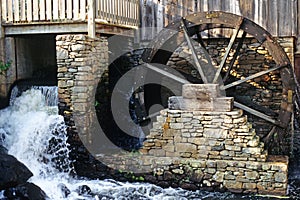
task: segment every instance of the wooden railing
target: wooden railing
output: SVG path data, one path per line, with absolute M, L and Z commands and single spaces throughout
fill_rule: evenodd
M 138 27 L 139 23 L 139 0 L 1 0 L 2 2 L 2 24 L 14 24 L 38 22 L 69 22 L 88 21 L 90 14 L 94 18 L 93 20 L 105 23 L 128 26 Z

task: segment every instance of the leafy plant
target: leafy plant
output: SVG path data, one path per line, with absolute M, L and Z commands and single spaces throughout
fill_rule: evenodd
M 7 69 L 8 70 L 12 63 L 11 61 L 6 62 L 0 61 L 0 74 L 4 75 L 4 73 Z

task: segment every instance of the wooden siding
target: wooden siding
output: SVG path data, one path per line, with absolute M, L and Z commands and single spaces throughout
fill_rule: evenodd
M 88 22 L 94 26 L 95 23 L 99 23 L 120 26 L 127 28 L 138 28 L 139 24 L 139 0 L 2 0 L 2 15 L 1 17 L 3 26 L 8 27 L 12 25 L 34 25 L 32 26 L 44 24 L 46 26 L 52 23 L 55 24 L 60 23 L 64 24 L 71 23 L 86 23 Z
M 298 5 L 300 7 L 298 0 L 159 0 L 140 0 L 141 4 L 141 26 L 144 27 L 157 26 L 150 31 L 142 33 L 141 37 L 145 40 L 149 40 L 163 27 L 167 25 L 175 19 L 194 12 L 215 11 L 222 11 L 229 12 L 246 17 L 263 27 L 274 36 L 296 36 L 299 34 L 298 17 Z

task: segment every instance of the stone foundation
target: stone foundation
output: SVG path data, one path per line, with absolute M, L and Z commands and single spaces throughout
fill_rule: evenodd
M 109 167 L 116 169 L 127 178 L 125 179 L 134 181 L 141 180 L 153 183 L 163 187 L 180 187 L 191 190 L 204 189 L 222 191 L 228 190 L 232 192 L 241 193 L 257 193 L 262 194 L 287 195 L 288 171 L 288 156 L 273 156 L 268 154 L 259 138 L 241 110 L 234 110 L 227 112 L 168 110 L 161 111 L 161 116 L 157 116 L 157 122 L 154 123 L 150 135 L 148 135 L 143 147 L 138 154 L 131 153 L 98 158 L 108 164 Z
M 106 37 L 96 38 L 89 38 L 87 35 L 81 34 L 75 35 L 58 35 L 56 38 L 56 45 L 58 73 L 57 75 L 58 79 L 59 107 L 60 113 L 65 117 L 70 130 L 72 130 L 80 135 L 80 139 L 86 144 L 91 142 L 90 125 L 94 123 L 93 120 L 96 119 L 94 110 L 95 100 L 95 91 L 101 76 L 108 67 L 108 43 Z M 77 122 L 75 127 L 74 119 Z

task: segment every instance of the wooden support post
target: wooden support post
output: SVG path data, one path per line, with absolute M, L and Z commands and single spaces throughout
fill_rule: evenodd
M 95 22 L 95 0 L 88 0 L 88 36 L 92 38 L 95 38 L 96 37 Z

